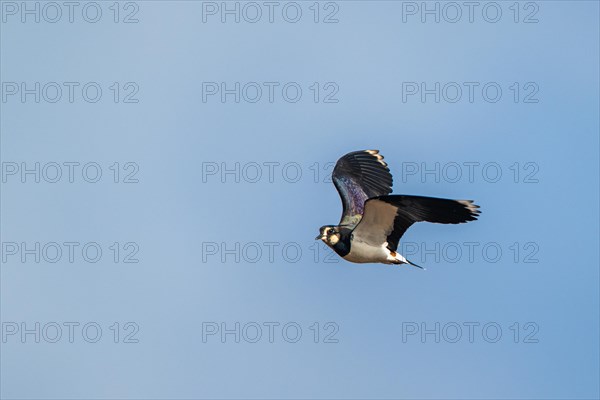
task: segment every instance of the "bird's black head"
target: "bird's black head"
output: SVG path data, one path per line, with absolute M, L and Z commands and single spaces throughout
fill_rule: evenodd
M 320 235 L 315 238 L 316 240 L 320 239 L 329 246 L 333 247 L 339 242 L 341 238 L 341 234 L 337 226 L 327 225 L 320 228 Z

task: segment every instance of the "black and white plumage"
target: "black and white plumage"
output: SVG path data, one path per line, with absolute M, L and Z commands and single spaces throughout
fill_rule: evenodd
M 343 211 L 339 226 L 328 225 L 320 228 L 320 235 L 315 239 L 321 239 L 339 255 L 349 261 L 357 263 L 414 264 L 397 252 L 400 238 L 413 223 L 422 221 L 447 224 L 456 224 L 476 220 L 480 212 L 477 206 L 470 200 L 454 200 L 419 196 L 399 195 L 389 195 L 392 191 L 393 178 L 387 165 L 377 150 L 366 150 L 349 153 L 339 159 L 333 171 L 332 180 L 342 200 Z

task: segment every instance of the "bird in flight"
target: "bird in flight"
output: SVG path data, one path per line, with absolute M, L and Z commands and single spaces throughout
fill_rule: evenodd
M 399 195 L 391 195 L 393 179 L 389 169 L 378 150 L 365 150 L 348 153 L 337 161 L 332 174 L 332 180 L 342 200 L 343 212 L 339 225 L 322 225 L 318 238 L 330 247 L 341 257 L 350 262 L 361 263 L 408 264 L 421 268 L 397 252 L 400 238 L 413 223 L 422 221 L 447 224 L 456 224 L 476 220 L 480 212 L 472 200 L 454 200 L 421 196 Z

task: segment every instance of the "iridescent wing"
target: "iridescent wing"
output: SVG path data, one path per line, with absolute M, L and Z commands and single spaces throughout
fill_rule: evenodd
M 332 180 L 341 198 L 343 206 L 343 212 L 340 224 L 352 228 L 360 222 L 364 209 L 365 202 L 370 198 L 386 195 L 392 192 L 393 179 L 388 167 L 378 150 L 364 150 L 346 154 L 338 160 L 333 171 Z

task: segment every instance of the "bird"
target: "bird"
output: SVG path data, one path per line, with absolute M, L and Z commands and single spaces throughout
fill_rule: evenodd
M 378 150 L 362 150 L 348 153 L 337 161 L 332 173 L 332 180 L 341 198 L 343 209 L 341 220 L 338 225 L 326 225 L 321 227 L 315 240 L 321 240 L 341 257 L 349 262 L 358 263 L 406 264 L 423 269 L 424 268 L 408 260 L 397 251 L 400 239 L 413 223 L 422 221 L 445 224 L 457 224 L 477 220 L 480 213 L 479 207 L 471 200 L 454 200 L 441 198 L 407 195 L 392 194 L 393 178 L 389 168 L 383 157 Z

